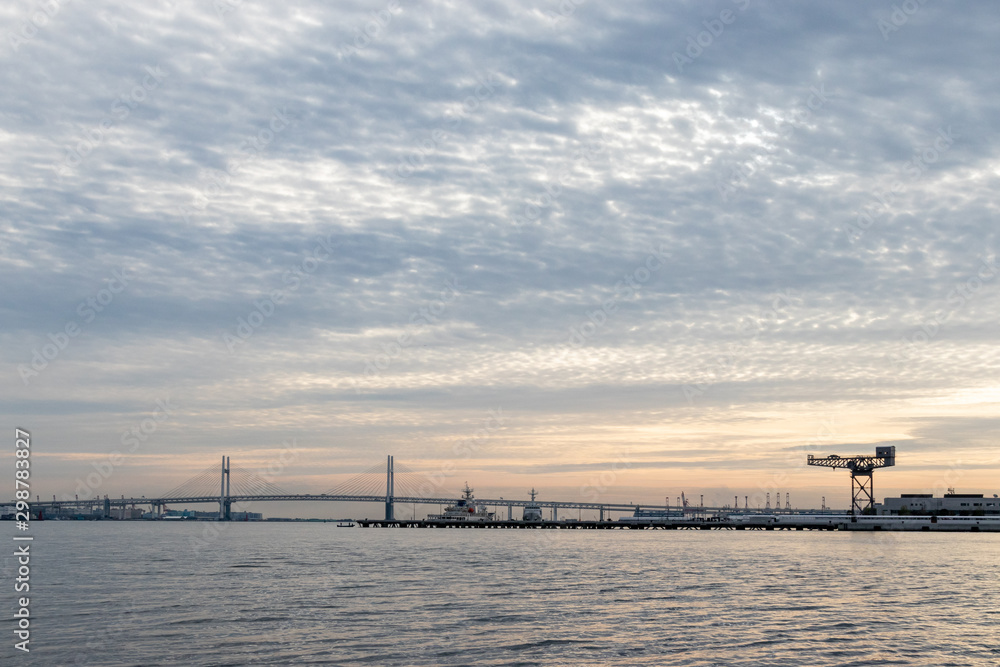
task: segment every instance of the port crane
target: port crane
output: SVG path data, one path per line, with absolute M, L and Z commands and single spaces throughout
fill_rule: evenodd
M 826 467 L 837 469 L 842 468 L 850 469 L 852 484 L 852 515 L 862 514 L 873 509 L 874 500 L 873 479 L 873 471 L 878 468 L 895 466 L 895 446 L 878 446 L 874 456 L 866 455 L 857 455 L 845 456 L 831 455 L 824 457 L 818 457 L 808 454 L 807 465 Z

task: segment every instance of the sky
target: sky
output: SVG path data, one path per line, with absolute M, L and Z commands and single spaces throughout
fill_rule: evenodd
M 663 503 L 682 494 L 707 504 L 756 503 L 788 493 L 793 507 L 850 506 L 849 474 L 805 465 L 807 455 L 874 453 L 876 445 L 896 445 L 898 465 L 875 475 L 876 497 L 912 492 L 1000 492 L 1000 376 L 997 229 L 1000 9 L 993 2 L 554 2 L 196 2 L 130 3 L 4 2 L 0 112 L 0 365 L 0 411 L 8 433 L 19 427 L 32 433 L 32 495 L 157 495 L 218 463 L 222 456 L 289 492 L 322 493 L 394 455 L 398 465 L 427 474 L 445 498 L 468 482 L 480 497 L 525 498 L 533 486 L 550 500 Z M 266 507 L 266 515 L 377 514 L 378 508 Z

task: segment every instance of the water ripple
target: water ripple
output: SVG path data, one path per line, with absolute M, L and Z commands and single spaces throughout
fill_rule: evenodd
M 186 546 L 204 530 L 199 524 L 49 523 L 39 524 L 32 554 L 32 653 L 16 656 L 20 665 L 298 665 L 674 665 L 690 667 L 772 665 L 895 665 L 975 667 L 998 664 L 997 618 L 1000 596 L 996 581 L 1000 536 L 898 534 L 889 553 L 878 542 L 843 533 L 770 534 L 633 532 L 615 534 L 563 531 L 481 531 L 329 530 L 325 524 L 236 524 L 196 552 Z M 0 663 L 12 657 L 9 645 L 0 649 Z

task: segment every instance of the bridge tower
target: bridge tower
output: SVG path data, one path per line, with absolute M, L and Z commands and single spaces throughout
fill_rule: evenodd
M 386 500 L 385 501 L 385 521 L 394 521 L 394 457 L 390 455 L 387 458 Z
M 230 483 L 230 472 L 229 457 L 223 456 L 222 461 L 219 504 L 219 521 L 228 520 L 231 518 Z
M 225 520 L 231 520 L 231 504 L 232 504 L 230 491 L 231 475 L 230 457 L 226 456 L 226 482 L 225 503 L 224 510 Z

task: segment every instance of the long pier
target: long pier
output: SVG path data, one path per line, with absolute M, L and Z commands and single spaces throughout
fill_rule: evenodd
M 1000 532 L 1000 517 L 927 517 L 798 515 L 741 515 L 732 517 L 686 518 L 633 521 L 627 519 L 594 521 L 475 521 L 364 519 L 355 521 L 359 527 L 464 529 L 591 530 L 710 530 L 763 531 L 816 531 L 959 532 Z
M 708 522 L 692 521 L 661 523 L 650 523 L 638 524 L 627 522 L 606 520 L 598 521 L 589 520 L 585 521 L 536 521 L 532 522 L 514 521 L 460 522 L 425 520 L 372 520 L 364 519 L 355 521 L 361 527 L 433 528 L 484 529 L 593 529 L 610 530 L 633 529 L 684 529 L 693 530 L 730 529 L 746 530 L 747 526 L 735 526 L 727 522 L 715 521 Z M 823 527 L 818 529 L 831 530 L 836 528 Z M 767 530 L 774 530 L 772 526 Z M 765 529 L 762 525 L 759 529 Z

